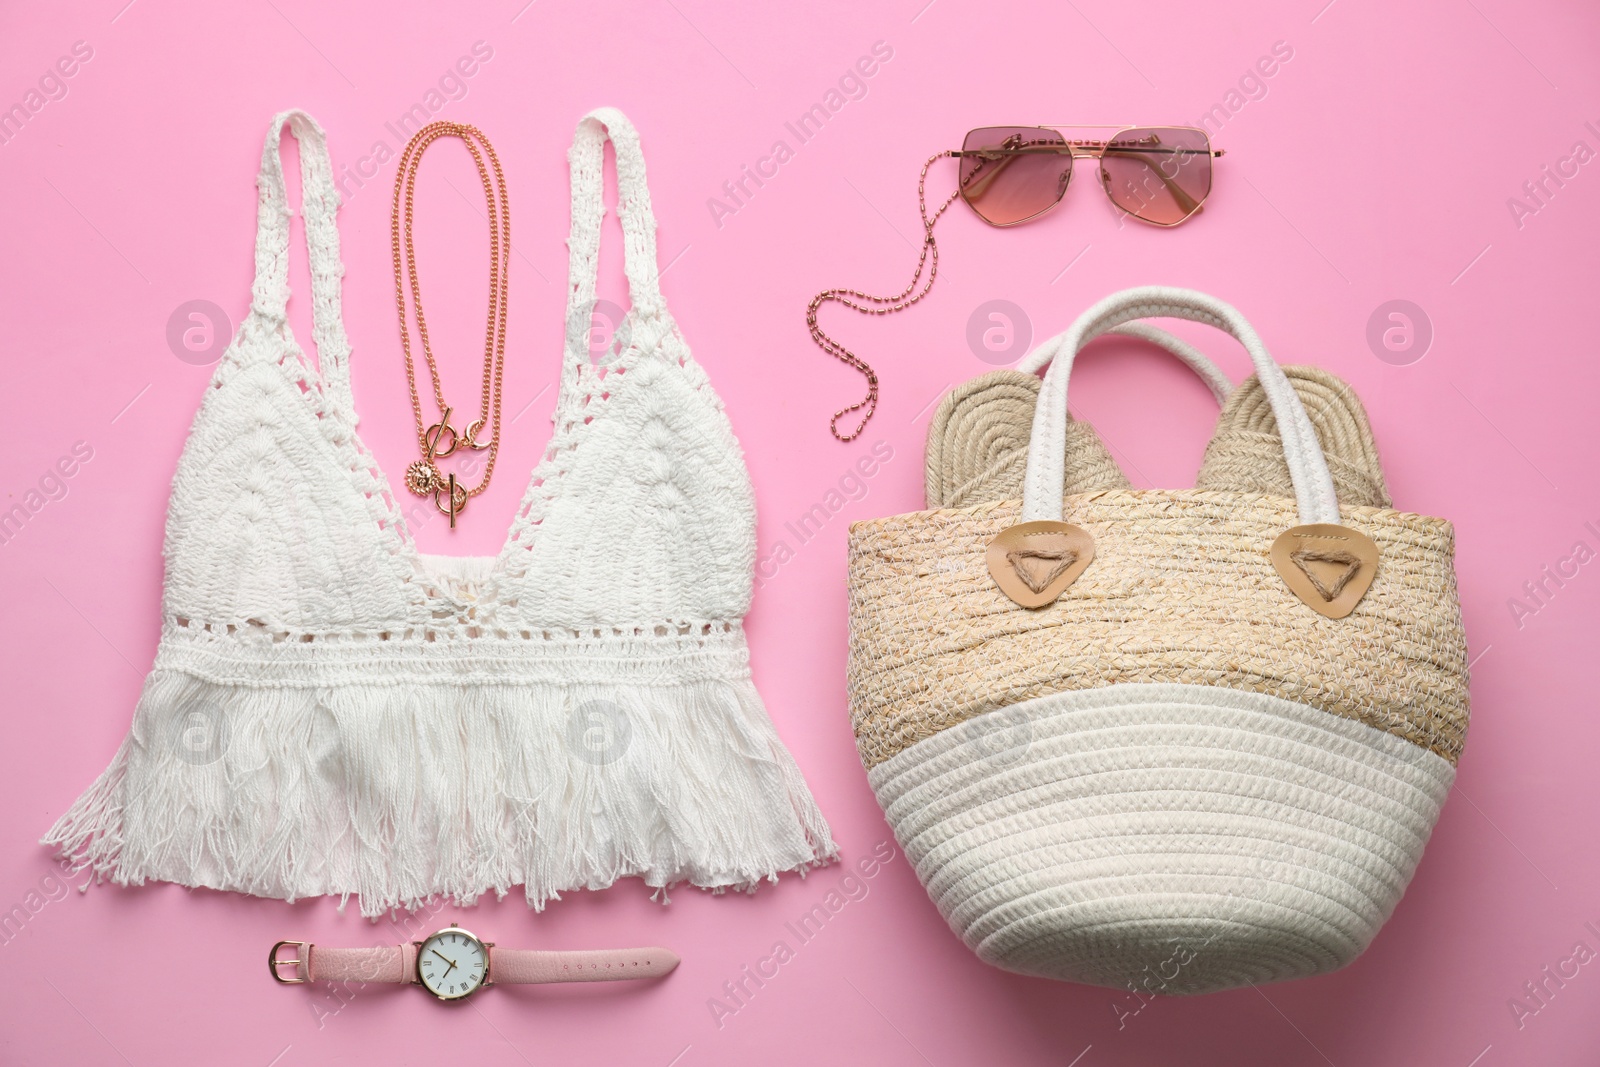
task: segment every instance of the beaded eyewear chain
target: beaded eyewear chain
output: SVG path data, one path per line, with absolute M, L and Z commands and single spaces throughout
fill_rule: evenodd
M 820 305 L 833 301 L 864 314 L 879 315 L 901 311 L 925 298 L 937 276 L 938 254 L 932 227 L 959 196 L 990 226 L 1009 227 L 1042 216 L 1062 201 L 1071 180 L 1076 159 L 1092 160 L 1107 198 L 1124 215 L 1160 227 L 1175 227 L 1199 213 L 1211 192 L 1213 160 L 1225 152 L 1212 146 L 1205 130 L 1195 126 L 1064 126 L 1068 129 L 1105 131 L 1089 137 L 1068 138 L 1059 129 L 1043 126 L 983 127 L 969 131 L 960 150 L 941 152 L 925 161 L 917 189 L 924 236 L 916 272 L 904 292 L 886 298 L 837 287 L 818 294 L 808 306 L 807 325 L 817 346 L 864 374 L 869 390 L 864 400 L 836 412 L 829 424 L 834 437 L 845 442 L 858 438 L 876 410 L 880 383 L 874 368 L 818 327 Z M 929 218 L 925 194 L 926 177 L 932 164 L 945 156 L 959 160 L 958 187 Z M 864 412 L 853 430 L 841 434 L 838 421 L 855 410 Z M 918 291 L 926 267 L 928 276 Z
M 909 284 L 901 293 L 887 297 L 877 296 L 849 288 L 831 288 L 820 293 L 809 303 L 806 318 L 812 339 L 821 348 L 862 373 L 868 383 L 868 394 L 862 401 L 837 411 L 830 421 L 830 431 L 839 441 L 848 442 L 859 436 L 875 411 L 879 395 L 879 383 L 876 373 L 870 365 L 822 330 L 817 321 L 818 311 L 825 302 L 836 302 L 864 314 L 881 315 L 904 310 L 924 298 L 931 289 L 937 276 L 938 252 L 933 233 L 934 225 L 960 194 L 953 192 L 929 219 L 925 191 L 926 178 L 930 167 L 938 160 L 956 154 L 948 151 L 933 155 L 924 163 L 918 183 L 919 209 L 924 229 L 924 238 L 916 270 Z M 837 422 L 846 415 L 864 409 L 860 421 L 852 432 L 842 435 Z M 928 272 L 925 284 L 917 292 L 925 267 Z

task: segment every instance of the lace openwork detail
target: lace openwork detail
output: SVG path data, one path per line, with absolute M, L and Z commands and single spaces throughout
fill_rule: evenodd
M 470 612 L 461 616 L 438 610 L 430 623 L 372 629 L 305 631 L 275 627 L 255 618 L 234 622 L 204 622 L 179 615 L 169 616 L 167 623 L 171 627 L 202 640 L 223 640 L 240 645 L 262 647 L 293 643 L 347 646 L 352 645 L 448 641 L 467 642 L 485 639 L 553 644 L 563 643 L 585 646 L 608 642 L 633 642 L 655 638 L 687 638 L 705 648 L 714 637 L 742 633 L 742 624 L 733 621 L 671 620 L 628 627 L 613 626 L 507 627 L 481 624 Z

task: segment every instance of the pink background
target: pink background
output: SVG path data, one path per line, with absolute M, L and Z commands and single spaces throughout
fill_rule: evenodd
M 0 550 L 7 721 L 0 769 L 0 1061 L 19 1064 L 641 1063 L 1140 1064 L 1583 1065 L 1600 1049 L 1600 962 L 1590 962 L 1538 1006 L 1523 989 L 1600 929 L 1593 655 L 1600 610 L 1600 562 L 1564 563 L 1578 541 L 1600 550 L 1593 309 L 1600 221 L 1600 162 L 1581 165 L 1519 219 L 1507 202 L 1583 142 L 1600 151 L 1599 11 L 1579 2 L 1476 0 L 1197 3 L 816 2 L 788 7 L 693 0 L 368 5 L 360 14 L 302 0 L 98 2 L 11 6 L 0 19 L 0 105 L 20 100 L 81 39 L 94 53 L 0 150 L 0 319 L 6 324 L 0 488 L 8 508 L 45 481 L 53 495 Z M 672 310 L 726 401 L 758 486 L 761 556 L 794 551 L 760 586 L 749 622 L 757 682 L 852 864 L 890 837 L 852 748 L 844 697 L 844 541 L 850 520 L 918 509 L 930 406 L 949 385 L 991 368 L 966 343 L 967 320 L 986 300 L 1013 300 L 1042 340 L 1109 291 L 1150 282 L 1195 286 L 1239 306 L 1283 362 L 1316 362 L 1352 382 L 1369 407 L 1397 503 L 1457 522 L 1462 596 L 1474 665 L 1474 723 L 1456 789 L 1412 887 L 1370 952 L 1343 973 L 1288 985 L 1148 1004 L 1135 1016 L 1115 992 L 1014 977 L 982 966 L 949 933 L 899 852 L 811 942 L 798 946 L 784 929 L 840 883 L 839 868 L 723 899 L 683 889 L 662 909 L 636 884 L 571 897 L 536 916 L 518 900 L 440 913 L 504 944 L 561 947 L 666 943 L 685 958 L 668 981 L 639 988 L 501 989 L 451 1007 L 408 989 L 367 988 L 349 999 L 271 984 L 261 957 L 278 937 L 368 945 L 405 936 L 320 900 L 288 904 L 160 885 L 133 891 L 62 877 L 37 838 L 112 757 L 155 649 L 168 481 L 210 368 L 176 358 L 165 331 L 185 301 L 212 300 L 236 324 L 248 305 L 259 141 L 274 111 L 300 105 L 327 128 L 337 168 L 402 142 L 386 128 L 480 40 L 494 53 L 437 113 L 483 126 L 506 161 L 516 236 L 505 403 L 511 424 L 497 480 L 454 535 L 433 521 L 418 533 L 424 550 L 470 553 L 497 549 L 548 428 L 561 336 L 568 208 L 565 151 L 578 116 L 601 103 L 622 107 L 644 135 Z M 997 232 L 958 205 L 941 225 L 941 279 L 925 305 L 880 321 L 829 310 L 826 321 L 881 371 L 883 404 L 862 440 L 844 447 L 826 434 L 827 415 L 861 395 L 861 378 L 814 349 L 802 324 L 806 301 L 828 284 L 896 292 L 915 261 L 917 169 L 974 125 L 1060 121 L 1190 123 L 1221 102 L 1217 188 L 1203 215 L 1175 231 L 1120 224 L 1083 165 L 1064 205 L 1033 225 Z M 1190 485 L 1216 409 L 1199 382 L 1161 354 L 1121 341 L 1082 359 L 1072 395 L 1140 485 Z M 414 456 L 393 311 L 387 234 L 392 161 L 352 195 L 341 214 L 355 389 L 364 436 L 393 475 Z M 487 247 L 475 177 L 459 145 L 431 153 L 421 181 L 419 259 L 451 390 L 474 391 Z M 1365 332 L 1374 309 L 1395 298 L 1419 304 L 1435 332 L 1426 356 L 1402 366 L 1377 359 Z M 894 456 L 809 544 L 785 530 L 881 439 Z M 880 40 L 894 53 L 808 144 L 784 130 Z M 707 1003 L 783 938 L 797 953 L 720 1026 Z M 783 138 L 794 154 L 738 211 L 717 219 L 707 202 Z M 1518 616 L 1510 602 L 1549 565 L 1570 576 Z M 1186 329 L 1239 380 L 1246 357 L 1221 335 Z M 1240 81 L 1281 40 L 1294 53 L 1269 79 Z M 44 476 L 81 440 L 94 455 L 60 484 Z M 607 259 L 609 294 L 621 298 L 616 242 Z M 953 187 L 949 162 L 934 168 L 930 195 Z

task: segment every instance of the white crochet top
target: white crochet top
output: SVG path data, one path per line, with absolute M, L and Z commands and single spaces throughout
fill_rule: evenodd
M 110 766 L 45 838 L 119 884 L 155 879 L 284 899 L 355 895 L 367 916 L 445 896 L 464 904 L 520 884 L 535 909 L 564 891 L 640 876 L 648 886 L 744 887 L 834 858 L 831 834 L 752 684 L 742 620 L 750 604 L 755 545 L 753 488 L 721 403 L 669 316 L 659 286 L 654 223 L 637 132 L 619 111 L 602 108 L 581 120 L 570 152 L 572 216 L 567 334 L 552 436 L 498 556 L 451 558 L 419 554 L 386 476 L 357 435 L 340 298 L 338 199 L 322 129 L 299 110 L 275 117 L 262 152 L 255 281 L 250 312 L 215 370 L 176 472 L 168 517 L 162 639 L 127 736 Z M 602 219 L 603 147 L 614 142 L 632 307 L 618 333 L 627 347 L 601 369 L 587 355 Z M 285 125 L 299 141 L 318 369 L 296 343 L 286 317 L 290 216 L 278 147 Z

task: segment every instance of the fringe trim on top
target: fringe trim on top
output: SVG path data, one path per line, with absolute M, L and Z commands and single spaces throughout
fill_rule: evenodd
M 109 767 L 49 831 L 43 842 L 90 863 L 99 876 L 127 886 L 157 880 L 288 900 L 324 895 L 355 898 L 367 918 L 446 897 L 468 906 L 491 889 L 501 899 L 517 884 L 536 911 L 567 890 L 605 888 L 621 878 L 638 877 L 659 892 L 682 882 L 714 891 L 753 890 L 760 881 L 834 861 L 838 850 L 791 756 L 778 739 L 752 683 L 700 680 L 671 684 L 344 685 L 318 688 L 251 687 L 213 682 L 159 667 L 149 676 L 130 732 Z

